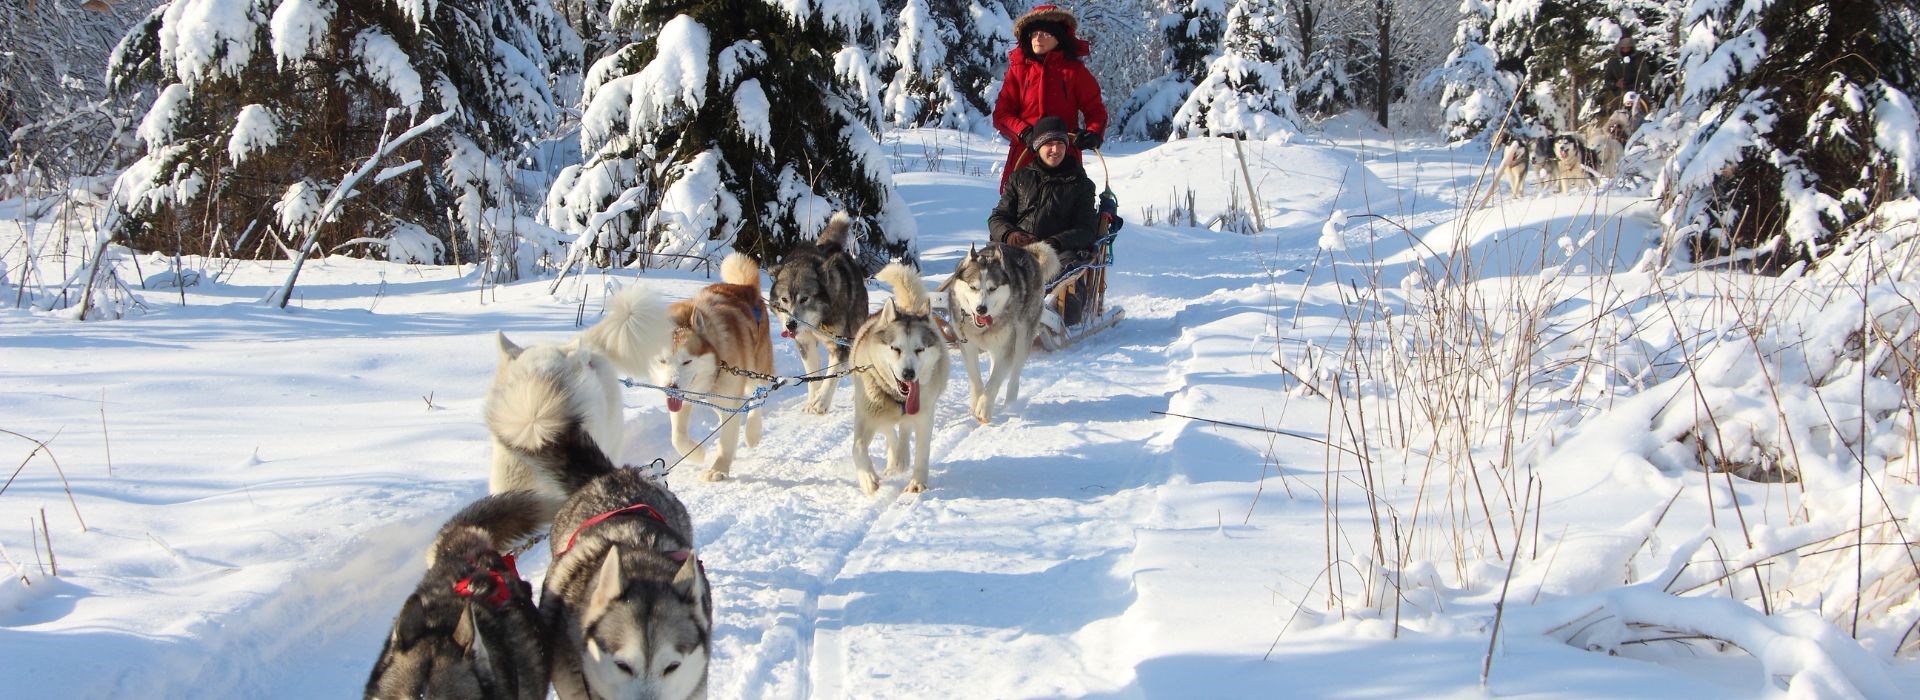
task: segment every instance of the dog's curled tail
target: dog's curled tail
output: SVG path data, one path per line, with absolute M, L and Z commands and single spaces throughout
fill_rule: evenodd
M 603 318 L 578 337 L 585 347 L 607 358 L 614 366 L 629 377 L 646 377 L 649 370 L 648 363 L 663 352 L 671 341 L 674 325 L 664 301 L 646 287 L 636 284 L 622 290 L 609 299 Z
M 1035 257 L 1041 268 L 1041 279 L 1043 284 L 1051 281 L 1061 273 L 1061 266 L 1058 255 L 1053 249 L 1051 245 L 1043 242 L 1034 242 L 1022 248 Z
M 557 368 L 572 360 L 561 353 L 547 349 L 535 349 L 527 361 L 517 360 L 503 365 L 483 405 L 483 420 L 496 439 L 515 450 L 534 451 L 544 449 L 580 418 L 580 412 L 569 402 L 567 390 L 554 377 Z M 499 335 L 503 349 L 509 344 L 503 335 Z
M 835 213 L 817 238 L 816 246 L 824 250 L 846 250 L 849 230 L 852 220 L 845 211 Z
M 911 314 L 922 315 L 930 313 L 931 307 L 928 293 L 924 286 L 919 272 L 915 269 L 899 262 L 892 262 L 875 275 L 875 279 L 887 284 L 893 289 L 894 303 L 900 310 Z
M 760 270 L 758 262 L 752 257 L 744 253 L 736 252 L 730 254 L 722 261 L 721 274 L 722 281 L 727 284 L 751 286 L 758 289 L 760 281 Z
M 557 502 L 533 491 L 515 490 L 484 497 L 467 506 L 451 518 L 439 531 L 430 554 L 430 564 L 435 561 L 462 561 L 472 557 L 476 550 L 506 551 L 519 545 L 548 524 L 556 510 Z

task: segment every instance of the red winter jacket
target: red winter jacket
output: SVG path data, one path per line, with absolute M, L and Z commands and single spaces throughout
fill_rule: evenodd
M 1103 135 L 1108 116 L 1096 79 L 1078 58 L 1088 54 L 1089 44 L 1074 37 L 1066 37 L 1060 43 L 1060 47 L 1037 59 L 1022 47 L 1016 46 L 1009 53 L 1010 63 L 993 112 L 993 123 L 997 131 L 1012 141 L 1002 179 L 1002 189 L 1010 175 L 1034 157 L 1021 139 L 1021 133 L 1044 116 L 1057 116 L 1072 126 Z M 1077 149 L 1071 157 L 1079 158 Z

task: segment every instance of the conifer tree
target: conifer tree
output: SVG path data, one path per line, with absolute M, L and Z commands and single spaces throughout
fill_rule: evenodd
M 885 98 L 887 123 L 903 127 L 928 126 L 973 131 L 991 131 L 989 96 L 1012 42 L 1012 23 L 1003 0 L 892 0 L 888 14 L 893 17 Z
M 1914 31 L 1920 8 L 1917 0 L 1752 0 L 1742 3 L 1695 0 L 1685 15 L 1693 19 L 1681 58 L 1678 103 L 1669 122 L 1680 130 L 1680 146 L 1659 175 L 1667 225 L 1696 261 L 1720 259 L 1772 270 L 1827 254 L 1847 230 L 1884 203 L 1920 193 L 1920 120 L 1913 103 L 1920 92 L 1920 68 L 1913 59 L 1920 47 Z
M 1335 33 L 1330 30 L 1342 15 L 1338 10 L 1338 0 L 1286 0 L 1286 5 L 1303 56 L 1302 75 L 1296 94 L 1297 107 L 1309 116 L 1316 118 L 1332 115 L 1352 105 L 1357 97 L 1342 42 L 1335 41 Z
M 1460 15 L 1454 37 L 1454 46 L 1445 63 L 1426 78 L 1425 87 L 1440 89 L 1442 117 L 1448 138 L 1455 140 L 1473 138 L 1498 125 L 1506 115 L 1514 95 L 1515 79 L 1496 70 L 1497 56 L 1486 44 L 1488 31 L 1494 16 L 1494 8 L 1483 0 L 1463 0 L 1459 9 Z
M 1158 28 L 1157 19 L 1165 12 L 1164 3 L 1159 0 L 1043 0 L 1072 11 L 1078 21 L 1077 37 L 1092 44 L 1090 54 L 1080 58 L 1101 86 L 1105 104 L 1111 109 L 1116 108 L 1141 85 L 1164 74 L 1165 69 L 1155 61 L 1142 58 L 1161 56 L 1164 51 L 1164 35 Z M 1108 138 L 1117 137 L 1116 129 L 1109 129 Z M 1036 3 L 1030 1 L 1010 4 L 1023 6 Z
M 542 0 L 396 0 L 374 3 L 334 0 L 175 0 L 157 9 L 125 35 L 109 66 L 116 88 L 155 84 L 159 92 L 138 128 L 144 155 L 119 177 L 113 204 L 122 234 L 133 249 L 280 256 L 282 247 L 263 243 L 315 231 L 321 252 L 362 243 L 397 261 L 470 260 L 485 247 L 499 217 L 513 218 L 511 161 L 520 147 L 543 132 L 557 115 L 551 80 L 576 69 L 577 39 Z M 450 118 L 384 161 L 379 177 L 367 178 L 327 221 L 318 220 L 319 204 L 387 138 L 443 112 Z
M 877 0 L 703 0 L 692 2 L 628 0 L 615 6 L 614 22 L 650 38 L 626 45 L 598 61 L 588 72 L 581 138 L 586 163 L 563 170 L 550 191 L 544 216 L 550 226 L 579 235 L 575 256 L 588 247 L 602 264 L 665 265 L 712 258 L 728 245 L 771 263 L 799 241 L 811 241 L 836 211 L 846 210 L 854 219 L 865 263 L 874 268 L 891 256 L 909 255 L 915 225 L 874 135 L 881 108 L 876 58 L 884 17 Z
M 1115 113 L 1121 136 L 1136 139 L 1164 140 L 1173 132 L 1175 115 L 1188 96 L 1204 77 L 1213 58 L 1218 54 L 1225 21 L 1223 4 L 1218 0 L 1171 0 L 1171 10 L 1162 16 L 1159 26 L 1167 45 L 1163 58 L 1167 71 L 1134 91 Z
M 1553 131 L 1568 131 L 1578 129 L 1579 107 L 1593 87 L 1593 76 L 1597 74 L 1596 51 L 1603 51 L 1605 44 L 1597 40 L 1591 21 L 1604 14 L 1599 0 L 1499 0 L 1495 7 L 1488 44 L 1499 58 L 1497 69 L 1507 74 L 1515 85 L 1518 104 L 1512 108 L 1516 119 L 1522 124 L 1542 124 Z
M 1300 118 L 1294 103 L 1294 90 L 1301 72 L 1299 48 L 1285 27 L 1284 10 L 1278 0 L 1234 0 L 1227 12 L 1220 54 L 1210 61 L 1206 73 L 1174 116 L 1174 132 L 1182 137 L 1231 135 L 1254 140 L 1285 140 L 1299 131 Z

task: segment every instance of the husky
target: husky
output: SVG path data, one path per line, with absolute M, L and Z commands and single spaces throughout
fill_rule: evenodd
M 896 262 L 881 270 L 875 277 L 892 288 L 894 296 L 862 325 L 854 338 L 852 362 L 864 370 L 855 374 L 853 449 L 853 463 L 862 488 L 869 496 L 877 492 L 879 484 L 868 450 L 876 431 L 888 432 L 888 473 L 905 470 L 912 445 L 912 475 L 905 491 L 916 493 L 926 490 L 931 437 L 934 424 L 934 406 L 946 387 L 951 363 L 941 333 L 931 317 L 930 299 L 917 270 Z
M 531 588 L 518 574 L 512 555 L 501 553 L 538 531 L 552 515 L 554 502 L 532 491 L 510 491 L 482 498 L 459 512 L 440 530 L 429 551 L 427 571 L 416 590 L 405 600 L 364 690 L 367 698 L 445 697 L 538 700 L 547 695 L 549 655 L 542 620 L 532 601 Z
M 1500 155 L 1494 186 L 1488 192 L 1487 196 L 1489 200 L 1497 191 L 1501 182 L 1507 183 L 1511 196 L 1518 198 L 1524 194 L 1526 178 L 1533 160 L 1533 150 L 1525 138 L 1500 132 L 1495 135 L 1493 146 Z
M 1599 127 L 1596 132 L 1589 135 L 1588 145 L 1595 153 L 1600 172 L 1610 176 L 1618 175 L 1620 161 L 1624 154 L 1625 147 L 1632 135 L 1638 128 L 1643 118 L 1639 107 L 1641 103 L 1636 92 L 1625 95 L 1625 105 L 1620 109 L 1614 110 Z
M 799 246 L 772 270 L 771 298 L 784 326 L 780 336 L 794 338 L 805 371 L 810 375 L 828 368 L 844 368 L 850 355 L 850 337 L 867 318 L 868 296 L 861 268 L 846 247 L 850 219 L 843 211 L 834 215 L 813 246 Z M 831 380 L 807 383 L 806 412 L 823 415 L 829 411 L 839 382 Z
M 539 611 L 552 639 L 552 679 L 557 696 L 565 700 L 592 698 L 656 698 L 667 700 L 704 697 L 713 636 L 711 591 L 695 551 L 691 518 L 679 498 L 632 468 L 620 468 L 577 491 L 554 516 L 550 540 L 555 555 L 544 582 Z
M 1040 326 L 1041 311 L 1046 301 L 1045 283 L 1060 273 L 1060 261 L 1049 244 L 1037 242 L 1021 248 L 994 242 L 983 248 L 972 247 L 940 289 L 947 291 L 947 310 L 958 337 L 969 384 L 972 416 L 982 425 L 991 422 L 993 406 L 1003 384 L 1007 389 L 1005 405 L 1018 399 L 1020 375 Z M 991 369 L 983 386 L 978 365 L 979 357 L 983 352 L 991 355 Z
M 1563 134 L 1554 138 L 1552 146 L 1553 160 L 1552 174 L 1562 194 L 1567 193 L 1571 185 L 1577 182 L 1592 185 L 1599 185 L 1597 175 L 1594 169 L 1595 154 L 1593 150 L 1582 143 L 1577 136 L 1570 134 Z
M 488 489 L 493 493 L 524 489 L 546 494 L 555 504 L 600 472 L 583 468 L 582 449 L 602 450 L 607 462 L 617 461 L 624 436 L 624 415 L 618 371 L 634 377 L 646 376 L 648 364 L 670 344 L 674 329 L 663 302 L 643 287 L 633 286 L 611 297 L 603 319 L 568 342 L 522 347 L 496 333 L 501 359 L 482 411 L 495 447 Z
M 658 384 L 700 395 L 701 400 L 734 409 L 766 382 L 727 371 L 726 366 L 770 376 L 773 366 L 768 310 L 760 291 L 758 263 L 748 255 L 735 252 L 722 261 L 722 282 L 704 287 L 691 298 L 673 304 L 668 311 L 675 325 L 670 346 L 660 355 L 653 372 Z M 719 420 L 717 454 L 703 478 L 709 482 L 727 479 L 738 445 L 742 421 L 736 415 L 716 409 Z M 706 449 L 690 438 L 691 411 L 679 396 L 667 396 L 673 446 L 685 458 L 697 462 L 706 462 Z M 762 412 L 756 408 L 745 417 L 747 445 L 756 446 L 762 433 Z

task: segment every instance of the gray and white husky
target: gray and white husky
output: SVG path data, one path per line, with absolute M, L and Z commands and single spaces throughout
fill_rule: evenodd
M 934 407 L 946 387 L 951 365 L 943 338 L 931 316 L 930 298 L 917 271 L 896 261 L 877 273 L 876 278 L 892 287 L 894 296 L 862 325 L 853 340 L 852 363 L 865 370 L 855 373 L 853 461 L 862 489 L 871 496 L 880 486 L 868 450 L 875 433 L 885 431 L 888 437 L 888 473 L 900 472 L 908 466 L 911 447 L 912 476 L 904 490 L 919 493 L 927 487 L 931 435 L 934 425 Z
M 674 326 L 663 301 L 641 286 L 631 286 L 611 297 L 602 320 L 567 342 L 520 346 L 497 333 L 501 361 L 482 410 L 493 441 L 494 452 L 489 484 L 490 493 L 526 488 L 549 496 L 556 503 L 600 473 L 594 470 L 579 471 L 581 444 L 590 443 L 606 454 L 607 461 L 617 463 L 624 436 L 624 415 L 618 371 L 634 377 L 647 377 L 650 362 L 672 342 Z
M 862 271 L 847 247 L 848 231 L 851 221 L 843 211 L 835 214 L 812 246 L 798 246 L 772 272 L 771 301 L 784 326 L 781 336 L 794 338 L 803 366 L 809 375 L 827 368 L 844 369 L 851 352 L 850 339 L 867 317 L 868 296 Z M 808 413 L 827 414 L 839 381 L 808 382 L 805 409 Z
M 1007 388 L 1005 405 L 1009 405 L 1018 398 L 1021 369 L 1027 360 L 1039 328 L 1041 312 L 1046 299 L 1045 284 L 1060 272 L 1059 259 L 1049 244 L 1036 242 L 1021 248 L 994 242 L 983 248 L 971 248 L 942 287 L 947 291 L 947 310 L 958 337 L 969 384 L 970 408 L 975 419 L 982 424 L 991 422 L 993 405 L 1003 385 Z M 983 352 L 991 355 L 991 369 L 983 386 L 978 365 L 979 357 Z
M 547 694 L 549 658 L 543 626 L 528 584 L 521 579 L 511 556 L 503 553 L 540 529 L 552 514 L 552 501 L 530 491 L 512 491 L 483 498 L 460 511 L 440 530 L 429 551 L 427 571 L 417 589 L 405 600 L 364 690 L 367 698 L 445 697 L 538 700 Z
M 554 517 L 550 540 L 555 555 L 544 583 L 539 611 L 552 638 L 552 678 L 558 697 L 568 700 L 590 698 L 653 698 L 668 700 L 705 697 L 712 638 L 712 605 L 708 582 L 694 552 L 693 525 L 685 506 L 671 493 L 632 468 L 620 468 L 577 490 Z

